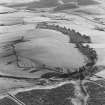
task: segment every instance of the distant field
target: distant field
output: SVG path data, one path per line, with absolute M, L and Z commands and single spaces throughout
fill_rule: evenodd
M 58 1 L 59 0 L 41 0 L 40 2 L 36 2 L 36 1 L 28 3 L 24 3 L 23 5 L 23 3 L 17 4 L 13 4 L 7 5 L 10 7 L 27 7 L 28 9 L 37 8 L 43 8 L 50 7 L 48 8 L 56 6 L 59 4 Z M 81 5 L 92 5 L 99 4 L 99 3 L 93 0 L 78 0 L 79 1 L 78 4 Z M 73 0 L 63 0 L 64 3 L 73 2 L 75 1 Z M 74 0 L 76 1 L 78 1 L 76 0 Z
M 79 1 L 78 4 L 81 5 L 92 5 L 99 4 L 97 1 L 93 0 L 77 0 Z

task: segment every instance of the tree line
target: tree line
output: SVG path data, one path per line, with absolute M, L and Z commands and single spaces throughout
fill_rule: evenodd
M 68 28 L 64 27 L 66 26 L 62 27 L 58 25 L 53 25 L 55 24 L 51 25 L 45 22 L 40 22 L 42 23 L 37 24 L 36 28 L 38 28 L 49 29 L 58 31 L 64 34 L 64 35 L 68 35 L 69 39 L 70 39 L 69 42 L 72 43 L 91 43 L 91 41 L 90 37 L 86 35 L 82 35 L 81 33 L 77 32 L 73 29 Z

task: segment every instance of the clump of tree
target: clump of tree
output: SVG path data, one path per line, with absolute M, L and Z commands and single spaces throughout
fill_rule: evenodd
M 45 23 L 47 22 L 41 22 L 43 23 L 39 23 L 36 27 L 37 28 L 49 29 L 58 31 L 64 34 L 64 35 L 68 35 L 69 39 L 70 39 L 70 43 L 91 43 L 91 40 L 89 36 L 83 35 L 81 33 L 77 32 L 73 29 L 68 28 L 59 26 L 60 25 L 52 25 Z
M 92 48 L 89 47 L 89 45 L 84 46 L 82 43 L 76 43 L 76 46 L 81 53 L 86 56 L 87 56 L 88 60 L 89 58 L 89 63 L 86 64 L 86 66 L 93 66 L 96 62 L 98 58 L 97 55 L 96 51 Z
M 95 28 L 93 29 L 100 31 L 105 31 L 105 28 L 103 27 L 95 26 Z
M 71 2 L 69 3 L 65 3 L 61 5 L 59 5 L 53 9 L 54 12 L 63 10 L 74 9 L 79 7 L 77 3 L 75 2 Z

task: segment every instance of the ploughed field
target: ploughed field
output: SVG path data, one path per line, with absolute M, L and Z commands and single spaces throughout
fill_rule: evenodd
M 66 84 L 62 86 L 55 89 L 49 90 L 35 90 L 19 93 L 15 96 L 27 105 L 74 105 L 71 102 L 70 97 L 74 97 L 74 89 L 72 84 Z M 105 104 L 105 92 L 104 94 L 105 89 L 104 88 L 100 88 L 99 86 L 93 83 L 86 83 L 87 89 L 90 96 L 87 103 L 89 104 L 87 105 L 98 105 Z M 5 98 L 1 100 L 0 99 L 0 104 L 5 105 L 18 105 L 15 102 L 10 100 L 11 99 Z

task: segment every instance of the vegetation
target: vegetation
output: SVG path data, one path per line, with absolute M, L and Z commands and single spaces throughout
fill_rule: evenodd
M 80 43 L 76 43 L 76 46 L 83 55 L 87 56 L 87 58 L 88 58 L 90 62 L 85 65 L 90 66 L 92 66 L 96 63 L 97 59 L 97 55 L 95 50 L 94 49 L 89 47 L 89 45 L 84 46 L 84 45 Z
M 37 28 L 49 29 L 58 31 L 64 34 L 64 35 L 68 35 L 70 40 L 70 43 L 91 43 L 91 40 L 89 36 L 83 35 L 78 32 L 74 31 L 76 30 L 70 29 L 68 27 L 68 29 L 65 27 L 61 27 L 58 25 L 50 25 L 45 22 L 41 22 L 43 23 L 39 23 L 36 27 Z
M 100 31 L 105 31 L 105 28 L 103 27 L 95 26 L 95 28 L 93 29 Z
M 53 11 L 68 10 L 69 9 L 79 8 L 78 7 L 77 3 L 73 2 L 69 2 L 71 3 L 67 3 L 60 5 L 59 5 L 56 7 L 55 7 Z

